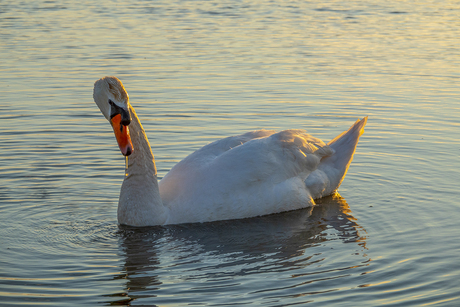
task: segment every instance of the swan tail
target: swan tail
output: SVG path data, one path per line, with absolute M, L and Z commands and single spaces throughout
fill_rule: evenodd
M 339 187 L 343 180 L 352 161 L 354 153 L 360 137 L 364 132 L 364 126 L 366 125 L 368 116 L 356 121 L 347 131 L 342 133 L 329 142 L 327 145 L 334 150 L 334 154 L 322 158 L 318 168 L 307 177 L 305 181 L 306 186 L 310 191 L 313 199 L 321 198 L 322 197 L 333 194 Z

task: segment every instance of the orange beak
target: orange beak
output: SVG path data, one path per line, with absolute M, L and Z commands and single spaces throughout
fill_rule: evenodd
M 124 156 L 128 156 L 134 151 L 133 147 L 129 132 L 129 130 L 128 126 L 122 125 L 121 122 L 122 118 L 121 114 L 116 114 L 118 115 L 113 116 L 110 121 L 114 131 L 117 142 L 121 151 Z

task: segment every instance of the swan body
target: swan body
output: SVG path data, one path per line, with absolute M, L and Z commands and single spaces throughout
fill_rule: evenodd
M 128 157 L 128 165 L 121 189 L 118 208 L 118 223 L 134 226 L 143 226 L 203 222 L 253 217 L 303 208 L 315 205 L 314 200 L 334 193 L 340 185 L 352 160 L 359 138 L 364 131 L 367 117 L 357 121 L 346 131 L 327 144 L 301 130 L 286 130 L 279 132 L 268 130 L 253 131 L 241 135 L 229 137 L 213 142 L 192 153 L 173 167 L 159 183 L 154 158 L 147 137 L 137 116 L 129 101 L 128 95 L 120 80 L 114 77 L 106 77 L 96 81 L 93 96 L 102 113 L 112 124 L 121 152 Z

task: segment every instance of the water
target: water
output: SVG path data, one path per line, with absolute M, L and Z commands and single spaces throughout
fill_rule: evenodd
M 92 306 L 103 305 L 133 306 L 238 305 L 288 306 L 293 305 L 330 306 L 456 306 L 460 304 L 458 241 L 460 148 L 459 71 L 460 5 L 455 1 L 328 1 L 322 2 L 266 1 L 5 1 L 0 6 L 0 305 Z M 105 75 L 116 75 L 123 81 L 151 142 L 160 177 L 186 155 L 215 139 L 259 128 L 279 129 L 301 128 L 327 141 L 340 133 L 359 117 L 370 116 L 352 165 L 336 197 L 323 199 L 316 208 L 245 220 L 139 229 L 116 226 L 116 208 L 125 161 L 119 152 L 112 131 L 92 100 L 93 81 Z

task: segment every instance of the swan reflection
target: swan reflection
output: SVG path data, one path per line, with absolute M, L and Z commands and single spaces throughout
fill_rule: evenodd
M 175 225 L 163 227 L 138 228 L 120 227 L 120 249 L 125 258 L 124 274 L 118 277 L 126 280 L 125 292 L 112 297 L 114 305 L 129 305 L 132 300 L 149 298 L 154 304 L 160 304 L 159 298 L 174 290 L 168 289 L 172 284 L 179 288 L 187 283 L 203 285 L 210 280 L 232 279 L 253 274 L 285 272 L 292 270 L 291 277 L 301 276 L 309 265 L 317 266 L 327 257 L 327 253 L 319 252 L 312 247 L 320 247 L 328 241 L 337 241 L 341 244 L 351 242 L 356 243 L 355 249 L 365 250 L 366 238 L 364 229 L 358 225 L 346 201 L 339 194 L 319 200 L 317 206 L 310 208 L 255 218 L 198 224 Z M 365 266 L 369 260 L 361 257 L 359 265 Z M 160 301 L 165 302 L 164 296 Z

